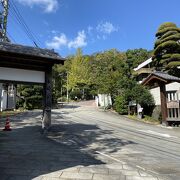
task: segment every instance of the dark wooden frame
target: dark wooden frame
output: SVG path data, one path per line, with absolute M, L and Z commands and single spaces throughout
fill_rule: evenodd
M 42 122 L 42 126 L 44 129 L 48 129 L 50 127 L 51 123 L 51 118 L 52 98 L 52 68 L 54 64 L 63 64 L 65 60 L 66 59 L 59 57 L 61 56 L 50 56 L 46 55 L 42 56 L 41 54 L 39 55 L 35 55 L 31 54 L 7 51 L 7 50 L 0 49 L 0 67 L 15 68 L 19 69 L 32 70 L 41 71 L 45 72 L 45 83 L 24 82 L 18 81 L 7 81 L 0 78 L 0 82 L 10 83 L 25 84 L 38 84 L 43 85 L 44 89 L 44 108 L 43 113 L 44 113 Z M 43 52 L 45 51 L 44 49 Z M 53 50 L 52 53 L 53 55 Z
M 178 78 L 174 76 L 169 75 L 163 72 L 162 72 L 155 72 L 151 74 L 142 82 L 142 85 L 149 86 L 153 87 L 158 86 L 160 87 L 160 92 L 161 106 L 162 120 L 162 124 L 168 125 L 167 118 L 168 113 L 167 111 L 167 107 L 166 90 L 166 84 L 168 84 L 174 82 L 179 82 L 180 84 L 180 78 Z M 162 75 L 160 74 L 162 73 Z

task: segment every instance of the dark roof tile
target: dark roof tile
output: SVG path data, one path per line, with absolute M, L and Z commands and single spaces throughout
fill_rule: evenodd
M 65 60 L 65 59 L 60 56 L 59 55 L 59 54 L 53 51 L 53 50 L 37 48 L 38 47 L 23 46 L 25 45 L 14 44 L 6 42 L 0 42 L 0 51 L 16 53 L 21 54 L 27 55 L 31 55 L 41 57 L 54 59 Z
M 170 75 L 164 72 L 158 71 L 154 72 L 151 74 L 154 75 L 164 79 L 168 81 L 180 81 L 180 78 L 179 78 L 175 76 Z

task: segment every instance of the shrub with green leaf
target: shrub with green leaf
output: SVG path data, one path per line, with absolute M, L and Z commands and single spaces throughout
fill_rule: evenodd
M 125 95 L 120 95 L 122 96 L 117 96 L 114 103 L 114 108 L 119 114 L 124 115 L 122 114 L 127 114 L 128 112 L 128 103 L 126 99 Z
M 17 103 L 19 107 L 23 107 L 25 109 L 30 109 L 28 110 L 42 108 L 43 103 L 42 102 L 43 87 L 42 86 L 34 85 L 21 85 L 17 87 L 18 94 L 19 94 L 21 98 L 19 99 Z

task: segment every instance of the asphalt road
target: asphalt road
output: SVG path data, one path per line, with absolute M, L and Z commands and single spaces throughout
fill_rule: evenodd
M 159 126 L 142 123 L 131 120 L 112 112 L 105 112 L 95 107 L 93 100 L 88 102 L 70 103 L 52 111 L 52 125 L 50 131 L 43 133 L 41 129 L 41 110 L 28 111 L 9 118 L 12 131 L 1 131 L 4 127 L 5 119 L 0 118 L 0 179 L 3 180 L 61 180 L 69 179 L 74 180 L 180 180 L 180 128 L 167 128 Z
M 80 143 L 88 145 L 88 149 L 95 153 L 99 154 L 103 156 L 108 160 L 109 159 L 119 162 L 123 161 L 129 164 L 133 167 L 141 169 L 161 179 L 180 179 L 180 128 L 169 128 L 158 125 L 154 125 L 143 123 L 128 119 L 123 116 L 118 115 L 112 112 L 105 112 L 94 107 L 92 102 L 85 102 L 81 103 L 76 103 L 66 106 L 62 109 L 54 110 L 55 113 L 60 113 L 63 119 L 71 122 L 77 124 L 83 124 L 89 126 L 97 126 L 96 134 L 94 130 L 91 129 L 87 130 L 90 134 L 87 133 L 79 138 L 75 137 L 72 141 L 77 141 Z

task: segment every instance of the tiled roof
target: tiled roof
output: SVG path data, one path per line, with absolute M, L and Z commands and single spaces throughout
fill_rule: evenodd
M 155 82 L 156 81 L 161 81 L 167 84 L 173 82 L 179 82 L 180 84 L 180 78 L 179 78 L 175 76 L 170 75 L 164 72 L 157 71 L 152 73 L 147 77 L 147 78 L 143 80 L 141 84 L 145 85 L 149 84 L 150 86 L 150 84 Z
M 154 72 L 151 74 L 159 77 L 168 81 L 180 81 L 180 78 L 179 78 L 175 76 L 170 75 L 164 72 L 158 71 Z
M 38 47 L 33 47 L 21 45 L 9 43 L 7 42 L 0 42 L 0 51 L 3 52 L 10 52 L 20 54 L 35 56 L 40 57 L 49 58 L 51 59 L 66 60 L 60 56 L 59 55 L 59 54 L 53 51 L 53 50 L 37 48 Z

